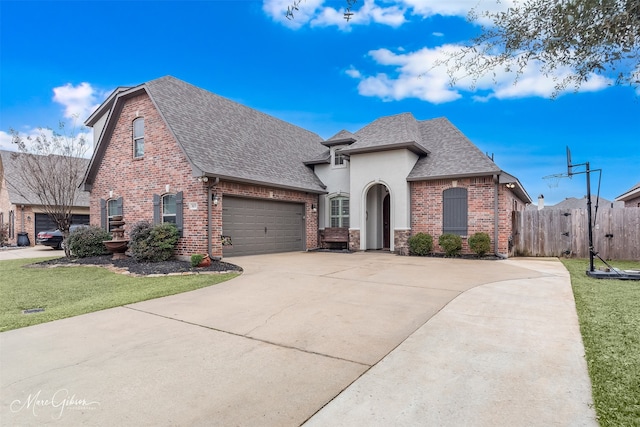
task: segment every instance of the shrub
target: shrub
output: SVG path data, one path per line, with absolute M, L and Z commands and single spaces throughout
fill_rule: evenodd
M 174 251 L 179 239 L 179 232 L 175 225 L 168 223 L 159 224 L 154 226 L 147 222 L 139 222 L 134 225 L 130 233 L 130 240 L 129 247 L 133 258 L 139 262 L 159 262 L 167 260 L 172 257 Z
M 490 251 L 491 247 L 491 243 L 490 238 L 488 234 L 483 232 L 478 232 L 469 237 L 468 241 L 470 249 L 474 252 L 480 257 L 484 256 L 484 255 Z
M 204 257 L 202 254 L 193 254 L 191 257 L 191 265 L 192 267 L 196 267 L 203 261 Z
M 8 224 L 1 224 L 0 222 L 0 246 L 6 246 L 8 241 L 8 233 L 9 231 Z
M 410 254 L 415 255 L 424 256 L 430 253 L 433 249 L 433 239 L 431 235 L 427 233 L 420 232 L 412 236 L 408 239 Z
M 103 255 L 110 253 L 106 248 L 103 242 L 105 240 L 111 240 L 111 235 L 105 230 L 97 226 L 91 226 L 89 227 L 82 227 L 77 229 L 70 233 L 67 243 L 72 254 L 80 258 Z
M 447 233 L 440 236 L 438 241 L 440 246 L 445 252 L 446 256 L 451 257 L 459 255 L 459 254 L 462 249 L 462 238 L 458 235 Z

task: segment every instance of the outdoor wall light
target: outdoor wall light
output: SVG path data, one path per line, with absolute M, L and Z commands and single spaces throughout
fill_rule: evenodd
M 313 203 L 311 206 L 311 210 L 314 214 L 315 213 L 317 212 L 317 208 Z
M 515 188 L 515 183 L 508 183 L 504 186 L 507 186 L 505 187 L 511 189 Z
M 218 201 L 219 201 L 217 193 L 215 193 L 212 195 L 212 199 L 214 206 L 217 206 L 218 205 Z
M 208 177 L 206 176 L 201 176 L 197 178 L 199 182 L 206 182 L 204 183 L 208 182 Z

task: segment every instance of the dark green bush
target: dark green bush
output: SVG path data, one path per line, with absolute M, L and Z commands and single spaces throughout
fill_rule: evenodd
M 174 251 L 179 239 L 179 232 L 174 224 L 166 223 L 160 224 L 153 226 L 147 222 L 140 222 L 135 224 L 129 234 L 130 238 L 129 248 L 134 259 L 140 262 L 159 262 L 167 260 L 173 256 Z
M 192 255 L 191 256 L 191 265 L 192 267 L 196 267 L 203 261 L 204 257 L 204 255 L 200 254 L 194 254 Z
M 440 236 L 438 241 L 440 246 L 445 252 L 446 256 L 451 257 L 459 255 L 462 248 L 462 238 L 458 235 L 447 233 Z
M 470 249 L 474 252 L 480 257 L 484 256 L 487 253 L 491 250 L 491 242 L 490 238 L 488 234 L 483 232 L 478 232 L 469 237 L 468 241 Z
M 427 233 L 420 232 L 412 236 L 408 240 L 410 254 L 415 255 L 421 256 L 425 256 L 430 253 L 433 249 L 433 239 L 431 235 Z
M 7 244 L 8 240 L 8 233 L 9 231 L 8 224 L 1 224 L 0 222 L 0 246 L 4 246 Z
M 111 240 L 111 235 L 101 227 L 94 226 L 79 228 L 70 233 L 67 243 L 72 254 L 80 258 L 103 255 L 110 253 L 102 242 L 106 240 Z

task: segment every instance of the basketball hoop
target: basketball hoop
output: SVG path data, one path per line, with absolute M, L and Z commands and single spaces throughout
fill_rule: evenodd
M 565 175 L 559 174 L 555 174 L 553 175 L 549 175 L 542 178 L 546 181 L 547 185 L 550 189 L 554 189 L 558 188 L 561 177 L 562 178 L 566 177 Z

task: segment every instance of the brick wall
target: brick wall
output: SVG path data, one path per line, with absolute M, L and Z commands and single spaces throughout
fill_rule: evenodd
M 450 188 L 459 187 L 467 189 L 468 201 L 468 237 L 478 232 L 484 232 L 490 235 L 492 243 L 492 251 L 496 252 L 494 239 L 495 185 L 491 176 L 452 180 L 439 180 L 411 182 L 411 222 L 412 234 L 423 232 L 431 234 L 434 239 L 434 249 L 437 253 L 442 251 L 437 242 L 439 237 L 443 232 L 443 191 Z M 521 202 L 514 203 L 517 199 L 514 194 L 503 186 L 499 186 L 498 200 L 499 232 L 497 252 L 504 254 L 509 253 L 509 238 L 512 232 L 512 217 L 511 213 L 515 207 L 519 210 L 525 208 Z M 472 253 L 469 249 L 467 239 L 463 237 L 463 253 Z
M 159 194 L 183 192 L 183 212 L 184 224 L 183 235 L 178 244 L 176 255 L 183 256 L 207 252 L 207 186 L 213 182 L 203 183 L 193 177 L 190 165 L 147 95 L 140 95 L 126 101 L 105 152 L 104 157 L 95 178 L 90 200 L 91 221 L 93 225 L 101 225 L 100 201 L 122 197 L 126 237 L 132 225 L 140 221 L 153 222 L 153 194 Z M 212 208 L 212 256 L 222 256 L 220 233 L 222 226 L 222 202 L 225 194 L 305 203 L 307 208 L 306 239 L 307 248 L 317 248 L 317 214 L 311 213 L 311 204 L 318 204 L 318 195 L 253 185 L 220 182 L 215 188 L 220 200 L 218 206 Z M 137 117 L 145 117 L 144 158 L 133 159 L 132 124 Z

